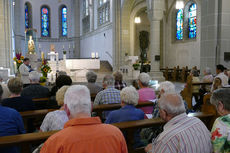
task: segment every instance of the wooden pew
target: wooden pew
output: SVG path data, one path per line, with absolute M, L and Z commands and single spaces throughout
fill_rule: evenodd
M 20 145 L 18 146 L 23 146 L 24 149 L 23 149 L 22 153 L 29 153 L 30 147 L 31 144 L 44 142 L 48 137 L 59 131 L 52 131 L 50 132 L 32 133 L 19 135 L 11 136 L 0 137 L 0 147 L 11 146 Z M 157 119 L 148 119 L 136 121 L 134 121 L 124 122 L 111 124 L 117 127 L 121 130 L 126 132 L 127 136 L 127 144 L 129 151 L 129 153 L 144 153 L 144 149 L 143 148 L 134 150 L 132 147 L 134 138 L 133 137 L 133 132 L 138 129 L 156 126 L 159 126 L 165 124 L 165 122 L 159 118 L 155 118 Z M 214 116 L 213 114 L 197 113 L 192 113 L 187 116 L 191 116 L 200 118 L 206 125 L 207 127 L 210 123 L 210 119 Z
M 98 105 L 93 107 L 93 112 L 96 112 L 97 113 L 97 117 L 98 115 L 101 119 L 102 121 L 103 119 L 103 115 L 102 115 L 104 111 L 107 111 L 119 109 L 121 108 L 121 104 L 101 104 L 103 105 Z M 148 102 L 137 103 L 139 104 L 135 106 L 138 108 L 149 106 L 153 106 L 155 104 L 152 102 L 146 101 Z
M 184 89 L 181 91 L 181 95 L 186 102 L 187 102 L 189 110 L 190 109 L 192 109 L 192 98 L 194 93 L 193 92 L 193 86 L 199 86 L 212 85 L 212 82 L 204 82 L 192 83 L 192 77 L 190 74 L 187 79 L 186 85 Z

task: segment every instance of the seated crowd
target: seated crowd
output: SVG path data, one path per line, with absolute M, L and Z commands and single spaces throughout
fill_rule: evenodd
M 209 91 L 212 93 L 211 99 L 211 103 L 216 106 L 216 110 L 221 115 L 216 120 L 210 132 L 202 121 L 195 117 L 188 117 L 187 114 L 190 110 L 188 110 L 187 104 L 177 92 L 173 83 L 168 81 L 161 82 L 158 89 L 160 94 L 156 94 L 153 88 L 149 87 L 150 77 L 147 73 L 141 73 L 137 79 L 139 91 L 132 86 L 127 86 L 122 77 L 122 73 L 118 71 L 113 73 L 113 75 L 105 75 L 102 81 L 102 87 L 97 82 L 97 74 L 90 70 L 86 75 L 88 83 L 85 85 L 72 85 L 72 79 L 67 75 L 62 73 L 57 77 L 56 82 L 51 90 L 39 84 L 39 73 L 34 71 L 29 74 L 30 83 L 24 89 L 21 79 L 16 77 L 9 80 L 6 86 L 0 84 L 0 98 L 2 99 L 0 104 L 0 137 L 27 133 L 26 132 L 19 112 L 37 109 L 35 103 L 34 98 L 48 98 L 56 102 L 59 109 L 51 112 L 47 113 L 39 129 L 39 132 L 44 132 L 56 130 L 61 130 L 50 137 L 45 143 L 40 145 L 34 152 L 49 153 L 57 153 L 62 152 L 67 153 L 82 152 L 105 153 L 127 153 L 128 151 L 126 142 L 127 138 L 125 132 L 122 133 L 118 128 L 109 124 L 122 122 L 143 120 L 149 118 L 160 118 L 167 123 L 163 126 L 134 130 L 133 134 L 134 142 L 133 148 L 145 147 L 146 153 L 209 153 L 230 152 L 230 141 L 229 137 L 230 125 L 230 88 L 222 88 L 228 86 L 229 77 L 224 73 L 225 69 L 222 65 L 217 65 L 216 76 L 212 76 L 209 68 L 206 68 L 202 82 L 213 81 L 212 87 L 203 87 L 194 90 L 203 94 Z M 121 104 L 121 109 L 110 111 L 104 111 L 102 120 L 98 117 L 96 113 L 92 111 L 93 107 L 104 104 Z M 18 147 L 5 147 L 0 149 L 0 153 L 16 153 L 20 152 Z M 153 106 L 138 108 L 134 106 L 147 101 L 153 101 Z M 195 70 L 190 72 L 195 81 L 199 82 L 198 74 Z M 197 108 L 203 104 L 198 98 Z M 92 102 L 91 94 L 97 95 Z M 4 93 L 10 92 L 9 97 L 5 97 Z

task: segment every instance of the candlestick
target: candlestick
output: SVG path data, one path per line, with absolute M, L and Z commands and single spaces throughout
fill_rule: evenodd
M 63 48 L 64 50 L 64 46 L 63 44 Z
M 70 45 L 69 43 L 69 50 L 71 46 Z
M 75 44 L 73 42 L 73 50 L 75 48 Z
M 91 58 L 94 59 L 95 57 L 95 53 L 93 51 L 91 54 Z
M 17 65 L 15 60 L 14 64 L 15 74 L 17 71 Z
M 41 52 L 41 58 L 43 62 L 44 60 L 44 52 Z
M 39 44 L 39 50 L 41 48 L 41 44 Z
M 98 52 L 96 52 L 96 58 L 98 58 Z

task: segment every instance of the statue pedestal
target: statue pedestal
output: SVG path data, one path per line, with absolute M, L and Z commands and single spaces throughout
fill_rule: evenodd
M 37 54 L 31 54 L 27 53 L 26 56 L 26 57 L 30 59 L 30 63 L 31 67 L 35 70 L 37 70 L 39 67 L 38 57 Z

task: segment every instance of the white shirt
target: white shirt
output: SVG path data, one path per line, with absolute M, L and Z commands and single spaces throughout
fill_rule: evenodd
M 20 65 L 19 70 L 21 76 L 21 80 L 23 83 L 24 84 L 30 84 L 29 75 L 29 70 L 28 65 L 27 67 L 24 63 Z
M 179 115 L 178 115 L 170 120 L 169 122 L 165 124 L 164 129 L 164 130 L 159 136 L 153 143 L 153 148 L 152 153 L 211 153 L 212 151 L 211 139 L 211 135 L 209 131 L 206 127 L 201 120 L 195 117 L 189 117 L 184 113 Z
M 228 85 L 228 78 L 224 73 L 224 72 L 220 73 L 214 78 L 220 78 L 222 82 L 222 85 L 223 87 Z

